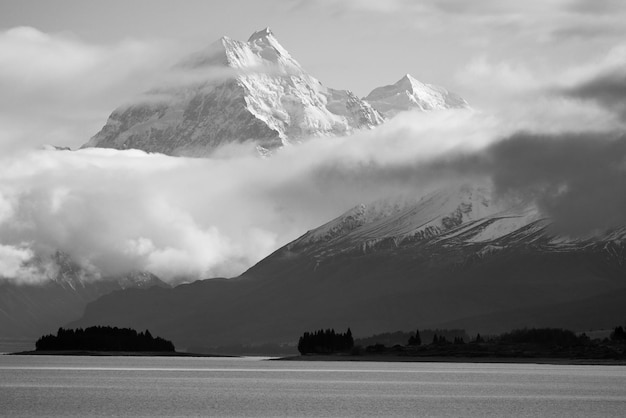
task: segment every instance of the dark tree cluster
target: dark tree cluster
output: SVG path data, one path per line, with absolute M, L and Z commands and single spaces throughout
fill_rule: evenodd
M 417 329 L 415 335 L 411 335 L 409 338 L 408 343 L 409 346 L 420 346 L 421 344 L 422 343 L 420 334 L 419 329 Z
M 160 337 L 153 337 L 148 330 L 138 333 L 133 329 L 102 326 L 96 326 L 83 329 L 80 328 L 76 330 L 59 328 L 56 336 L 52 335 L 42 336 L 36 343 L 36 351 L 63 351 L 67 350 L 98 351 L 146 352 L 163 351 L 176 351 L 173 343 Z
M 626 342 L 626 332 L 622 326 L 617 326 L 614 330 L 610 335 L 610 337 L 611 341 L 618 342 Z
M 499 341 L 503 343 L 512 343 L 514 344 L 525 343 L 546 345 L 567 346 L 572 346 L 586 342 L 587 336 L 577 336 L 573 331 L 559 328 L 544 328 L 534 329 L 520 329 L 499 335 Z
M 439 337 L 443 336 L 446 340 L 451 341 L 458 337 L 462 338 L 466 341 L 470 341 L 470 336 L 462 329 L 419 329 L 419 344 L 411 344 L 411 342 L 416 343 L 417 332 L 409 332 L 399 331 L 382 333 L 363 338 L 355 339 L 355 345 L 365 347 L 380 344 L 390 347 L 397 345 L 422 346 L 431 342 L 434 338 L 435 333 Z
M 433 339 L 431 344 L 434 345 L 442 345 L 447 344 L 449 343 L 445 336 L 441 336 L 437 334 L 434 334 Z
M 439 330 L 418 330 L 415 334 L 401 332 L 387 333 L 358 340 L 354 342 L 359 348 L 362 341 L 376 341 L 364 348 L 366 353 L 381 356 L 415 357 L 498 358 L 552 358 L 620 360 L 626 359 L 626 327 L 618 326 L 612 331 L 610 338 L 592 339 L 583 332 L 579 335 L 570 330 L 558 328 L 546 328 L 518 329 L 498 335 L 486 335 L 476 334 L 475 338 L 471 338 L 464 332 L 453 332 L 448 330 L 444 333 Z M 380 341 L 394 340 L 401 336 L 407 336 L 403 343 L 387 346 Z M 353 355 L 361 354 L 359 350 L 353 350 Z
M 354 347 L 354 340 L 350 328 L 349 327 L 346 333 L 336 333 L 333 329 L 319 330 L 312 333 L 306 332 L 300 337 L 298 344 L 298 351 L 302 354 L 316 353 L 319 354 L 327 354 L 341 352 L 348 352 Z

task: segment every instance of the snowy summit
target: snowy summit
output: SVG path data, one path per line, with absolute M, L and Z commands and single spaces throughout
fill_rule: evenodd
M 172 69 L 178 80 L 171 85 L 158 86 L 131 104 L 118 107 L 110 116 L 105 126 L 83 146 L 122 149 L 136 149 L 173 155 L 202 157 L 210 155 L 215 149 L 225 144 L 253 142 L 262 154 L 290 143 L 300 141 L 310 137 L 346 135 L 360 129 L 371 129 L 384 122 L 383 113 L 390 117 L 401 111 L 417 107 L 424 110 L 467 106 L 464 100 L 440 87 L 424 84 L 407 75 L 395 85 L 376 88 L 364 101 L 348 90 L 328 88 L 304 70 L 301 66 L 279 42 L 268 27 L 252 34 L 246 42 L 223 37 L 206 48 L 186 58 Z
M 245 42 L 223 37 L 205 50 L 192 55 L 178 65 L 175 70 L 193 74 L 193 83 L 148 92 L 145 99 L 129 106 L 120 107 L 113 112 L 104 127 L 83 147 L 102 147 L 122 149 L 133 148 L 172 155 L 206 156 L 222 144 L 253 141 L 266 151 L 313 136 L 344 135 L 361 128 L 370 129 L 383 122 L 383 117 L 367 103 L 347 90 L 336 90 L 325 87 L 315 78 L 307 73 L 278 41 L 267 27 L 255 33 Z
M 442 87 L 430 84 L 423 83 L 413 77 L 409 74 L 407 74 L 394 84 L 376 88 L 365 98 L 371 105 L 387 117 L 394 117 L 398 112 L 414 109 L 418 109 L 426 111 L 431 110 L 437 110 L 455 108 L 466 108 L 470 106 L 464 99 Z

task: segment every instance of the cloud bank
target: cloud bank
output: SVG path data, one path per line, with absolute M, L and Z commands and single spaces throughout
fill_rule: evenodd
M 75 151 L 31 150 L 35 146 L 69 136 L 74 142 L 78 132 L 63 131 L 43 134 L 24 115 L 24 109 L 11 111 L 7 97 L 15 97 L 17 107 L 31 105 L 33 101 L 16 97 L 42 89 L 50 94 L 38 95 L 33 120 L 41 121 L 41 108 L 53 107 L 56 117 L 66 117 L 65 123 L 54 122 L 53 126 L 73 126 L 72 116 L 67 116 L 84 95 L 120 88 L 146 72 L 151 60 L 108 70 L 101 68 L 104 62 L 121 62 L 137 48 L 150 50 L 149 45 L 130 43 L 100 50 L 63 36 L 52 36 L 28 29 L 0 33 L 0 51 L 11 51 L 7 45 L 27 45 L 14 51 L 14 58 L 27 60 L 12 68 L 6 53 L 0 61 L 8 65 L 0 71 L 0 82 L 9 94 L 0 99 L 0 119 L 10 121 L 0 129 L 0 134 L 0 191 L 0 276 L 20 282 L 37 281 L 42 273 L 31 267 L 38 256 L 62 251 L 104 276 L 136 269 L 150 271 L 173 283 L 201 278 L 237 275 L 281 246 L 358 204 L 394 194 L 418 195 L 449 181 L 490 179 L 503 196 L 512 194 L 532 198 L 561 231 L 568 234 L 588 234 L 626 222 L 624 171 L 626 164 L 623 102 L 619 93 L 624 86 L 621 49 L 617 46 L 602 60 L 546 77 L 516 63 L 490 61 L 489 57 L 478 57 L 458 74 L 460 82 L 487 94 L 497 94 L 494 108 L 479 111 L 405 112 L 377 129 L 339 138 L 317 138 L 283 149 L 267 160 L 256 157 L 252 144 L 227 146 L 208 159 L 188 159 L 141 152 L 94 149 Z M 30 74 L 16 70 L 27 63 L 38 63 Z M 44 52 L 49 48 L 59 52 L 65 61 Z M 104 78 L 90 88 L 88 80 L 92 77 Z M 70 62 L 72 70 L 62 67 Z
M 626 226 L 626 133 L 568 132 L 557 134 L 536 134 L 521 132 L 489 146 L 485 151 L 458 165 L 471 172 L 482 173 L 491 178 L 497 191 L 502 196 L 512 195 L 534 201 L 545 216 L 551 219 L 553 232 L 572 237 L 585 237 L 604 233 L 613 228 Z
M 260 159 L 246 147 L 235 147 L 210 159 L 189 159 L 132 151 L 89 149 L 78 151 L 38 151 L 0 162 L 0 266 L 3 276 L 24 281 L 30 272 L 23 268 L 35 254 L 50 254 L 59 249 L 108 276 L 134 269 L 148 270 L 171 282 L 238 274 L 289 241 L 335 217 L 356 204 L 395 194 L 419 195 L 452 180 L 491 179 L 503 195 L 514 194 L 532 198 L 559 227 L 571 234 L 586 233 L 623 223 L 626 210 L 624 171 L 626 164 L 626 140 L 614 134 L 518 134 L 501 122 L 476 112 L 456 111 L 433 113 L 407 113 L 375 130 L 343 138 L 319 138 L 281 150 L 270 158 Z
M 156 41 L 124 40 L 114 44 L 102 45 L 87 43 L 69 34 L 48 34 L 31 27 L 17 27 L 0 32 L 0 92 L 0 152 L 6 153 L 38 146 L 44 143 L 75 147 L 84 142 L 104 123 L 103 117 L 122 101 L 147 89 L 160 76 L 161 70 L 171 64 L 172 57 L 176 55 L 170 43 Z
M 387 166 L 413 164 L 456 148 L 470 148 L 477 145 L 464 144 L 458 131 L 467 131 L 463 126 L 475 126 L 477 115 L 445 113 L 408 115 L 380 129 L 345 138 L 321 138 L 283 149 L 271 158 L 261 159 L 252 152 L 254 146 L 232 146 L 209 159 L 188 159 L 134 151 L 87 149 L 73 152 L 44 150 L 3 158 L 0 166 L 0 242 L 6 251 L 0 255 L 5 260 L 3 276 L 16 276 L 9 267 L 24 262 L 28 255 L 65 251 L 79 261 L 94 265 L 106 275 L 134 269 L 146 269 L 169 280 L 235 275 L 289 241 L 359 203 L 397 192 L 421 189 L 421 184 L 397 184 L 393 178 L 385 178 Z M 485 129 L 497 129 L 486 119 Z

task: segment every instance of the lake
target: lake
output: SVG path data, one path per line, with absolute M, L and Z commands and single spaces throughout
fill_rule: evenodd
M 0 416 L 233 416 L 237 417 L 288 416 L 332 417 L 337 416 L 406 416 L 475 417 L 494 416 L 593 417 L 626 416 L 626 366 L 589 366 L 510 364 L 332 362 L 266 361 L 256 358 L 215 358 L 0 356 Z

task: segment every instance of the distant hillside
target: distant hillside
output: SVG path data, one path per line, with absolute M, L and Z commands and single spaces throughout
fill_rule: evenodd
M 81 327 L 103 323 L 141 329 L 150 328 L 181 346 L 214 346 L 236 344 L 288 343 L 296 341 L 302 330 L 330 327 L 337 329 L 351 328 L 356 338 L 385 332 L 391 329 L 463 328 L 472 336 L 477 332 L 492 334 L 523 327 L 561 327 L 578 331 L 611 327 L 626 316 L 626 235 L 624 229 L 608 231 L 606 235 L 585 240 L 569 240 L 549 234 L 549 220 L 541 218 L 534 208 L 520 202 L 510 205 L 493 200 L 489 189 L 465 187 L 442 190 L 422 198 L 401 203 L 363 205 L 310 232 L 267 257 L 238 278 L 205 280 L 171 289 L 128 290 L 105 296 L 88 305 L 82 318 L 71 325 Z
M 68 255 L 58 251 L 49 259 L 38 258 L 31 262 L 31 267 L 49 273 L 40 283 L 26 284 L 0 279 L 0 341 L 32 341 L 43 334 L 53 332 L 70 321 L 81 316 L 87 304 L 103 295 L 119 290 L 131 288 L 148 288 L 154 286 L 168 288 L 170 286 L 151 273 L 137 271 L 113 277 L 95 278 Z

